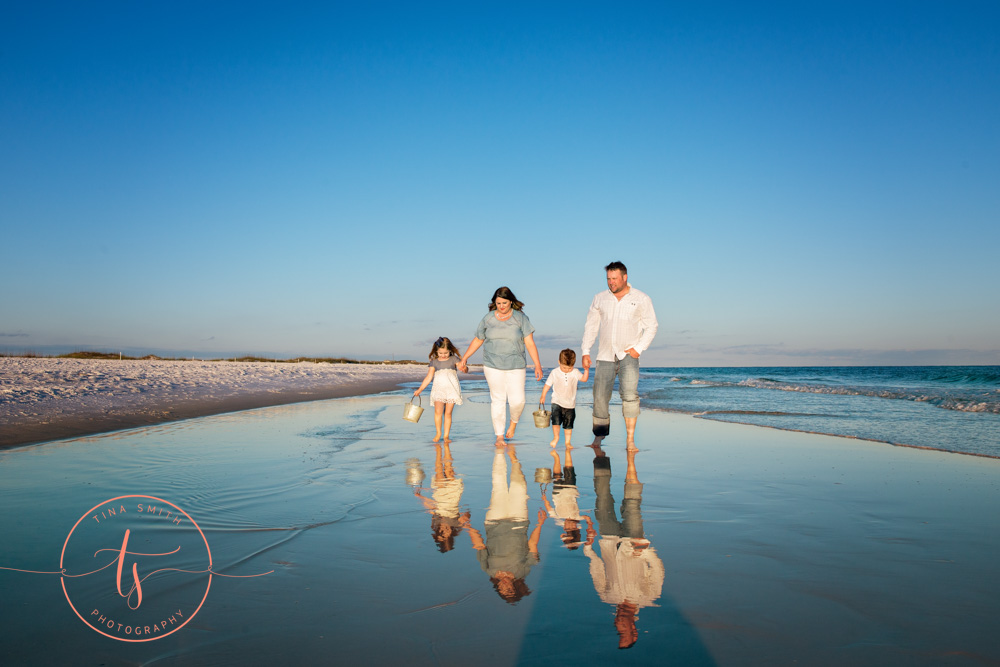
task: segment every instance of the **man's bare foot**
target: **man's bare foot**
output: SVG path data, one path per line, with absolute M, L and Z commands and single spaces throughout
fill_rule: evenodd
M 506 439 L 512 439 L 514 435 L 517 424 L 517 422 L 511 422 L 507 430 L 505 435 Z
M 635 464 L 636 449 L 629 449 L 627 452 L 627 458 L 626 483 L 638 484 L 639 480 L 637 476 L 637 470 Z
M 497 436 L 496 439 L 495 446 L 498 447 L 503 447 L 507 445 L 503 436 Z

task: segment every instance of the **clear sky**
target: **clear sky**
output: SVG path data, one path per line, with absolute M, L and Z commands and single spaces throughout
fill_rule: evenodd
M 546 366 L 563 346 L 579 349 L 586 311 L 612 259 L 627 264 L 631 283 L 652 296 L 661 327 L 644 365 L 999 364 L 1000 349 L 1000 2 L 527 2 L 189 2 L 4 2 L 0 23 L 0 352 L 47 351 L 62 348 L 205 356 L 240 354 L 424 359 L 437 335 L 468 343 L 495 287 L 507 284 L 526 305 Z

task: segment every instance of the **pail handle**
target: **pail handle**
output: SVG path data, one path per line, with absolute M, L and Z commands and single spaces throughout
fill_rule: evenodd
M 422 406 L 421 405 L 421 398 L 418 394 L 417 396 L 415 396 L 418 400 L 418 407 Z M 412 399 L 415 397 L 411 395 L 411 397 L 408 403 L 412 405 Z

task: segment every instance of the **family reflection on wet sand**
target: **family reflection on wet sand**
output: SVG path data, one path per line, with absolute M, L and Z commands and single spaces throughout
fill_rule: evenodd
M 666 569 L 644 532 L 641 510 L 643 484 L 639 480 L 635 461 L 638 450 L 633 448 L 626 451 L 627 466 L 620 508 L 616 509 L 612 486 L 611 460 L 598 441 L 589 447 L 593 452 L 593 485 L 596 503 L 592 510 L 581 510 L 573 446 L 566 446 L 563 457 L 553 448 L 551 474 L 535 478 L 540 482 L 541 502 L 531 526 L 528 486 L 516 445 L 509 443 L 496 449 L 492 461 L 490 503 L 485 513 L 482 530 L 476 528 L 472 510 L 462 510 L 463 479 L 456 471 L 449 443 L 435 443 L 434 471 L 427 489 L 421 463 L 416 458 L 407 461 L 407 480 L 431 517 L 432 536 L 442 554 L 457 548 L 464 531 L 480 565 L 500 597 L 513 606 L 532 593 L 527 579 L 540 560 L 539 544 L 544 525 L 550 521 L 559 529 L 562 547 L 587 559 L 593 586 L 599 600 L 613 607 L 619 649 L 632 647 L 640 637 L 637 622 L 640 608 L 654 606 L 662 592 Z M 547 488 L 551 476 L 551 493 Z

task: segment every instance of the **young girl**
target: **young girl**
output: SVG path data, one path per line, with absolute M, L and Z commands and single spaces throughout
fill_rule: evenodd
M 434 403 L 435 413 L 434 417 L 436 432 L 433 442 L 439 442 L 443 437 L 445 442 L 451 442 L 449 437 L 452 420 L 452 411 L 455 405 L 462 405 L 461 389 L 457 372 L 457 365 L 460 360 L 459 351 L 447 337 L 440 337 L 434 343 L 429 356 L 430 362 L 428 372 L 422 383 L 413 395 L 418 396 L 434 378 L 429 399 Z

